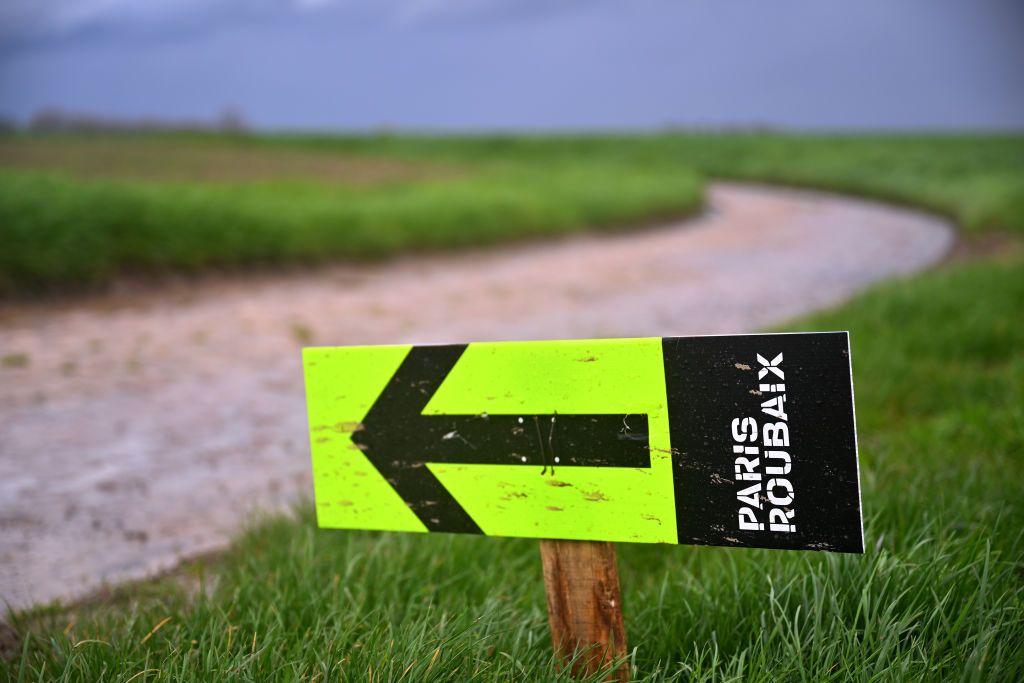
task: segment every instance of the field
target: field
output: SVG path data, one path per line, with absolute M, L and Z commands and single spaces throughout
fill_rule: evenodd
M 440 215 L 454 216 L 446 235 L 393 241 L 367 252 L 472 243 L 481 235 L 456 232 L 477 216 L 464 206 L 447 214 L 453 186 L 467 203 L 474 183 L 501 196 L 502 178 L 519 178 L 518 192 L 543 187 L 542 204 L 564 221 L 548 224 L 542 212 L 529 232 L 495 217 L 484 240 L 688 211 L 698 204 L 698 174 L 815 186 L 882 197 L 939 211 L 957 219 L 981 253 L 905 281 L 884 284 L 835 311 L 791 324 L 792 330 L 850 329 L 853 341 L 867 546 L 864 556 L 664 546 L 618 546 L 633 670 L 638 680 L 993 680 L 1024 679 L 1024 507 L 1019 494 L 1024 472 L 1024 286 L 1024 141 L 1020 138 L 823 138 L 666 136 L 647 138 L 510 139 L 302 138 L 246 139 L 231 145 L 274 153 L 336 155 L 390 169 L 361 189 L 327 190 L 303 180 L 277 196 L 285 216 L 295 196 L 393 192 L 410 217 L 428 194 Z M 15 615 L 0 673 L 14 680 L 340 680 L 554 680 L 537 543 L 525 540 L 316 531 L 310 505 L 302 504 L 295 519 L 262 519 L 225 554 L 191 563 L 174 575 L 69 607 L 54 605 Z M 3 210 L 16 216 L 52 186 L 85 192 L 138 193 L 136 210 L 178 181 L 111 178 L 85 182 L 20 163 L 3 177 Z M 606 222 L 569 210 L 564 202 L 589 196 L 588 173 L 605 178 L 593 206 L 615 206 Z M 206 197 L 204 210 L 264 186 L 235 180 L 190 190 Z M 668 201 L 673 185 L 694 193 L 675 206 Z M 978 246 L 995 235 L 1002 248 L 993 254 Z M 42 194 L 15 193 L 18 182 Z M 66 285 L 61 270 L 47 285 Z M 549 188 L 552 176 L 565 180 L 555 191 Z
M 563 161 L 613 162 L 631 168 L 672 168 L 682 164 L 706 176 L 765 182 L 846 192 L 928 209 L 951 217 L 968 232 L 1024 230 L 1024 136 L 827 136 L 748 134 L 722 135 L 664 134 L 636 136 L 425 138 L 353 138 L 283 137 L 259 139 L 254 143 L 270 147 L 305 147 L 351 154 L 377 154 L 409 159 L 462 161 L 499 158 L 548 163 Z
M 657 220 L 699 210 L 701 175 L 773 182 L 841 190 L 919 206 L 948 215 L 971 233 L 1024 231 L 1024 137 L 886 138 L 674 135 L 619 137 L 512 138 L 235 136 L 180 134 L 136 136 L 3 136 L 0 145 L 0 296 L 100 289 L 124 275 L 201 272 L 289 264 L 306 265 L 333 259 L 367 259 L 416 250 L 460 247 Z
M 232 269 L 280 264 L 310 264 L 336 258 L 367 259 L 410 250 L 454 247 L 598 228 L 619 228 L 625 223 L 693 212 L 700 206 L 700 182 L 687 166 L 630 168 L 613 161 L 589 163 L 561 159 L 538 163 L 514 159 L 466 162 L 406 160 L 382 155 L 345 155 L 299 146 L 260 148 L 252 142 L 218 138 L 15 138 L 0 139 L 0 295 L 102 287 L 121 275 Z

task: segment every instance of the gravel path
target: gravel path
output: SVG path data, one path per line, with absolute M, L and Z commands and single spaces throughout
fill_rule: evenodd
M 305 275 L 262 276 L 171 287 L 140 295 L 118 295 L 79 306 L 7 308 L 0 319 L 0 598 L 15 606 L 82 595 L 104 584 L 146 575 L 173 565 L 181 558 L 221 547 L 256 508 L 278 509 L 311 490 L 299 348 L 303 345 L 671 335 L 749 331 L 842 301 L 872 281 L 918 270 L 944 257 L 955 237 L 947 223 L 918 213 L 867 202 L 806 192 L 720 184 L 711 187 L 709 211 L 697 219 L 644 231 L 393 262 L 373 267 L 338 266 Z

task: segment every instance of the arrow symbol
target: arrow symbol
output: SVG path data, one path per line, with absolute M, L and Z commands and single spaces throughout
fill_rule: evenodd
M 426 466 L 426 463 L 519 465 L 541 467 L 542 474 L 561 466 L 650 468 L 647 414 L 459 414 L 423 415 L 423 410 L 466 350 L 466 345 L 413 347 L 363 420 L 362 428 L 352 434 L 352 440 L 430 531 L 483 533 L 475 522 Z

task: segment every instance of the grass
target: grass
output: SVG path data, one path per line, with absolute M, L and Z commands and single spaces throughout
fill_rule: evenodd
M 32 171 L 58 171 L 79 179 L 98 179 L 130 181 L 224 183 L 263 181 L 324 181 L 348 186 L 371 187 L 393 183 L 457 178 L 465 172 L 460 166 L 424 161 L 406 161 L 340 154 L 311 153 L 308 149 L 264 148 L 244 143 L 246 138 L 235 136 L 210 136 L 202 139 L 184 140 L 165 137 L 130 135 L 51 135 L 0 138 L 0 164 L 8 168 Z
M 950 216 L 969 233 L 1024 231 L 1024 136 L 894 137 L 842 137 L 763 135 L 680 135 L 553 137 L 234 136 L 179 134 L 102 136 L 4 136 L 0 144 L 0 296 L 102 288 L 120 275 L 233 269 L 282 264 L 311 264 L 333 259 L 370 259 L 408 251 L 462 247 L 591 229 L 611 228 L 695 211 L 700 206 L 701 175 L 782 183 L 850 192 L 922 207 Z
M 7 368 L 23 368 L 29 366 L 29 355 L 22 353 L 6 353 L 0 357 L 0 367 Z
M 610 162 L 632 166 L 669 167 L 682 164 L 711 177 L 768 182 L 852 193 L 928 209 L 945 215 L 957 222 L 968 234 L 997 231 L 1024 233 L 1024 135 L 903 136 L 731 134 L 663 134 L 659 135 L 447 138 L 281 136 L 249 139 L 248 144 L 265 148 L 310 148 L 348 154 L 379 155 L 412 160 L 445 160 L 455 163 L 497 158 L 537 162 L 566 161 Z
M 1018 248 L 984 261 L 952 265 L 911 279 L 883 284 L 841 308 L 792 324 L 793 330 L 850 329 L 853 343 L 867 548 L 864 556 L 665 546 L 618 546 L 633 670 L 638 680 L 947 681 L 1024 680 L 1024 507 L 1020 495 L 1024 463 L 1024 253 Z M 112 597 L 69 607 L 53 605 L 13 615 L 12 657 L 0 661 L 0 676 L 16 680 L 355 680 L 458 681 L 555 680 L 537 543 L 520 539 L 317 531 L 310 505 L 302 505 L 294 519 L 274 518 L 257 523 L 222 556 L 193 564 L 163 580 L 117 589 Z M 564 154 L 609 165 L 643 164 L 644 155 L 682 154 L 707 173 L 721 163 L 721 175 L 798 183 L 852 190 L 940 209 L 980 233 L 1024 231 L 1017 203 L 1019 140 L 973 146 L 967 141 L 864 141 L 795 139 L 779 142 L 694 140 L 680 137 L 659 142 L 584 139 L 545 146 L 535 141 L 333 140 L 338 152 L 358 156 L 366 144 L 380 157 L 471 165 L 489 144 L 501 148 L 510 165 L 558 164 Z M 256 146 L 330 147 L 320 140 L 248 141 Z M 876 190 L 855 173 L 890 172 L 892 184 Z M 926 162 L 917 172 L 899 151 L 917 148 Z M 757 151 L 791 144 L 791 165 L 783 152 Z M 990 182 L 1001 190 L 970 194 Z
M 1024 137 L 812 137 L 739 136 L 710 139 L 694 137 L 681 142 L 681 152 L 695 167 L 712 176 L 745 180 L 758 180 L 851 193 L 918 207 L 948 216 L 970 234 L 994 231 L 1024 233 Z
M 850 328 L 854 345 L 868 550 L 864 556 L 684 547 L 619 545 L 619 557 L 634 670 L 639 680 L 1019 680 L 1024 674 L 1024 512 L 1020 497 L 1024 434 L 1024 291 L 1024 257 L 1020 253 L 997 262 L 961 266 L 882 286 L 838 310 L 793 325 L 795 329 Z M 298 520 L 272 519 L 257 525 L 211 566 L 192 564 L 183 575 L 123 590 L 117 599 L 65 609 L 53 607 L 13 617 L 23 650 L 13 662 L 1 665 L 12 680 L 125 680 L 146 670 L 137 680 L 492 680 L 554 680 L 537 543 L 529 540 L 317 531 L 309 505 L 301 508 Z
M 619 228 L 625 223 L 693 212 L 700 204 L 700 181 L 692 169 L 679 165 L 630 166 L 610 160 L 594 163 L 506 159 L 453 164 L 336 153 L 329 150 L 281 149 L 221 138 L 66 139 L 30 138 L 5 139 L 0 153 L 0 295 L 101 287 L 122 274 L 188 272 L 290 263 L 309 264 L 337 258 L 367 259 L 403 251 L 460 247 L 599 228 Z

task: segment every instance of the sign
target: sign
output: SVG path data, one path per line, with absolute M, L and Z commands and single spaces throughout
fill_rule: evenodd
M 629 542 L 672 543 L 862 552 L 863 544 L 848 334 L 820 333 L 460 344 L 441 346 L 371 346 L 304 349 L 304 359 L 318 524 L 322 527 Z

